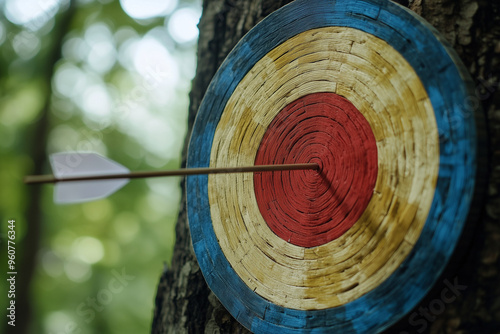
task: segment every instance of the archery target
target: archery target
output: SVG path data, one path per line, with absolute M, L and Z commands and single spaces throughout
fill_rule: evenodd
M 313 331 L 350 333 L 379 332 L 409 312 L 433 285 L 449 259 L 465 224 L 474 188 L 476 140 L 475 124 L 466 105 L 469 94 L 466 75 L 453 52 L 443 45 L 436 33 L 412 13 L 387 1 L 294 1 L 272 14 L 249 32 L 230 54 L 213 79 L 200 108 L 193 130 L 188 155 L 188 167 L 223 167 L 259 164 L 318 163 L 320 170 L 248 173 L 189 177 L 187 181 L 187 209 L 194 249 L 208 285 L 237 320 L 255 333 L 296 333 Z

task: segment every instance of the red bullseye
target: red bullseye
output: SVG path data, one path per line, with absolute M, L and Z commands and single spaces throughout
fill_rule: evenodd
M 329 242 L 339 237 L 355 224 L 365 209 L 373 193 L 377 175 L 377 150 L 375 138 L 369 124 L 362 114 L 346 99 L 334 93 L 315 93 L 303 97 L 286 106 L 273 120 L 262 140 L 255 161 L 255 165 L 274 164 L 305 163 L 314 162 L 319 164 L 320 171 L 288 171 L 264 173 L 256 173 L 254 179 L 256 197 L 261 214 L 273 232 L 281 238 L 295 245 L 305 247 L 315 247 Z

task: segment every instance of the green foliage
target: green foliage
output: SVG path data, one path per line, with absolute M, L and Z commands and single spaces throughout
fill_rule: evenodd
M 41 163 L 46 173 L 51 173 L 46 161 L 38 161 L 36 157 L 62 151 L 90 151 L 100 153 L 134 170 L 179 168 L 185 133 L 189 91 L 195 65 L 195 41 L 181 44 L 169 35 L 168 22 L 177 9 L 192 5 L 200 12 L 198 2 L 181 2 L 166 15 L 140 20 L 133 19 L 123 11 L 119 1 L 77 1 L 75 10 L 70 13 L 65 1 L 55 2 L 61 4 L 57 14 L 51 10 L 42 11 L 43 16 L 22 24 L 9 17 L 7 4 L 17 0 L 5 1 L 4 17 L 0 17 L 0 184 L 2 188 L 0 195 L 1 271 L 5 273 L 6 253 L 6 227 L 8 219 L 15 219 L 19 271 L 28 264 L 25 254 L 33 246 L 24 240 L 31 223 L 28 213 L 40 203 L 41 207 L 39 245 L 36 250 L 35 266 L 29 292 L 34 317 L 26 320 L 23 314 L 17 314 L 17 321 L 30 321 L 32 333 L 143 333 L 149 331 L 154 305 L 157 282 L 165 265 L 170 262 L 175 238 L 174 229 L 181 193 L 178 178 L 133 181 L 112 196 L 94 202 L 60 206 L 52 202 L 53 186 L 43 186 L 41 198 L 32 198 L 33 186 L 22 185 L 23 176 L 33 173 Z M 70 30 L 60 33 L 58 23 L 67 15 L 71 15 Z M 50 56 L 58 45 L 62 45 L 60 58 L 54 63 Z M 3 310 L 6 292 L 2 283 L 0 290 Z M 37 135 L 47 126 L 47 141 Z M 56 38 L 64 36 L 62 44 Z

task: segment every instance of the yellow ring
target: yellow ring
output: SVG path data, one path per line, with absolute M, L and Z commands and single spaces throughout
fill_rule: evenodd
M 389 277 L 407 256 L 418 239 L 427 217 L 432 201 L 439 168 L 439 147 L 437 126 L 430 101 L 420 80 L 408 62 L 385 41 L 356 29 L 341 27 L 327 27 L 304 32 L 288 40 L 270 52 L 258 62 L 239 84 L 227 104 L 216 129 L 211 154 L 211 167 L 252 165 L 262 138 L 271 121 L 288 104 L 305 95 L 320 92 L 334 92 L 350 100 L 369 122 L 377 141 L 378 157 L 378 175 L 373 197 L 358 222 L 342 236 L 326 244 L 312 248 L 304 248 L 287 243 L 272 232 L 262 218 L 255 197 L 252 174 L 215 175 L 209 176 L 208 193 L 213 224 L 220 246 L 231 266 L 248 287 L 264 298 L 280 306 L 302 310 L 324 309 L 339 306 L 355 300 L 376 287 Z

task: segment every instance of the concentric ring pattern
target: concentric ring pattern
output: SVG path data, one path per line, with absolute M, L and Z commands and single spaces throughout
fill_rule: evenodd
M 415 15 L 391 2 L 368 0 L 348 1 L 298 0 L 272 14 L 249 32 L 230 54 L 214 78 L 201 105 L 193 131 L 188 156 L 188 167 L 244 166 L 264 163 L 317 162 L 322 170 L 189 177 L 187 181 L 188 217 L 195 251 L 207 283 L 225 306 L 241 323 L 256 333 L 293 333 L 310 332 L 375 333 L 388 327 L 413 308 L 432 286 L 449 259 L 466 221 L 474 188 L 476 135 L 473 118 L 458 123 L 474 111 L 467 110 L 468 78 L 453 52 L 441 43 L 436 32 Z
M 433 110 L 421 83 L 416 74 L 403 77 L 398 73 L 414 72 L 409 64 L 385 42 L 369 34 L 346 27 L 326 27 L 306 31 L 289 39 L 264 56 L 241 81 L 229 99 L 216 129 L 212 147 L 211 166 L 216 167 L 253 164 L 264 133 L 281 110 L 303 96 L 319 92 L 329 91 L 343 96 L 354 104 L 370 125 L 378 147 L 378 173 L 373 197 L 356 224 L 338 239 L 312 248 L 298 247 L 280 238 L 270 231 L 259 210 L 251 174 L 216 175 L 208 177 L 208 193 L 214 230 L 225 256 L 239 277 L 256 293 L 276 304 L 296 309 L 321 309 L 339 306 L 358 298 L 380 284 L 399 266 L 416 242 L 429 212 L 438 170 L 438 134 Z M 334 181 L 343 182 L 355 165 L 346 167 Z M 295 148 L 307 150 L 307 142 L 295 144 Z M 341 117 L 332 114 L 331 119 L 341 122 Z
M 341 236 L 360 218 L 372 196 L 377 175 L 377 151 L 375 138 L 369 124 L 360 112 L 346 99 L 336 94 L 324 92 L 306 95 L 293 102 L 280 111 L 268 127 L 258 149 L 255 161 L 255 165 L 268 165 L 302 163 L 318 163 L 319 170 L 267 173 L 256 173 L 254 177 L 254 188 L 257 202 L 263 219 L 274 233 L 291 244 L 309 248 L 325 244 Z

